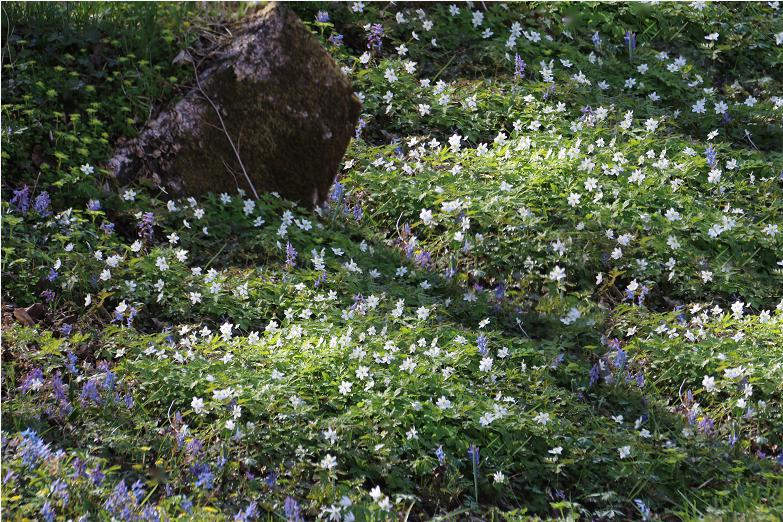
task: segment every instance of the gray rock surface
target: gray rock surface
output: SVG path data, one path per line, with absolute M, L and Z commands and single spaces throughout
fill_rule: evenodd
M 348 79 L 317 40 L 289 8 L 279 3 L 271 3 L 254 15 L 199 66 L 197 85 L 170 108 L 161 112 L 147 124 L 138 137 L 119 146 L 108 166 L 120 183 L 146 176 L 173 194 L 201 194 L 207 192 L 234 192 L 240 187 L 248 193 L 277 192 L 282 196 L 308 206 L 320 203 L 325 199 L 337 173 L 339 163 L 352 136 L 361 106 Z

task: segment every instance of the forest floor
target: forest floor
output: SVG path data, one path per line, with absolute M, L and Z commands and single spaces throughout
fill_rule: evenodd
M 351 78 L 364 105 L 360 122 L 327 205 L 311 212 L 268 194 L 257 201 L 239 193 L 173 199 L 151 185 L 117 186 L 104 167 L 117 140 L 137 134 L 151 113 L 192 85 L 192 70 L 171 60 L 209 27 L 218 32 L 256 8 L 178 4 L 4 3 L 2 180 L 2 515 L 10 520 L 425 520 L 617 519 L 622 520 L 781 520 L 783 514 L 783 10 L 779 3 L 541 4 L 323 3 L 292 5 Z

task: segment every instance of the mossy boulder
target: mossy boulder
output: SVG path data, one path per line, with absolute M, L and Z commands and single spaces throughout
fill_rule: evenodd
M 148 122 L 138 137 L 119 146 L 109 164 L 110 171 L 123 183 L 141 177 L 148 177 L 171 193 L 182 194 L 244 190 L 248 193 L 277 192 L 282 196 L 308 206 L 322 202 L 327 195 L 354 130 L 361 106 L 348 79 L 318 41 L 290 9 L 280 3 L 271 3 L 250 17 L 233 36 L 193 69 L 198 72 L 196 85 L 183 98 Z

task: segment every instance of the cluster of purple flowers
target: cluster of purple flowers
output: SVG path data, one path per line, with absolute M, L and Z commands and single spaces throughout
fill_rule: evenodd
M 355 137 L 356 139 L 360 138 L 363 130 L 366 126 L 366 121 L 361 117 L 360 116 L 357 126 L 355 130 Z
M 298 253 L 293 246 L 289 241 L 286 246 L 286 266 L 289 270 L 296 266 L 296 261 Z
M 589 386 L 593 387 L 600 379 L 601 374 L 600 369 L 600 363 L 595 363 L 591 368 L 589 372 L 589 379 L 590 377 Z
M 40 295 L 44 300 L 48 303 L 52 302 L 55 298 L 56 294 L 53 290 L 49 289 L 45 289 L 47 290 L 42 291 Z
M 623 300 L 625 300 L 633 302 L 634 298 L 639 306 L 643 304 L 646 297 L 649 293 L 650 289 L 646 285 L 642 285 L 642 286 L 638 291 L 638 296 L 636 291 L 630 289 L 626 289 L 625 292 L 626 294 Z
M 488 354 L 488 340 L 486 336 L 480 335 L 477 339 L 477 344 L 478 350 L 480 355 L 485 356 Z
M 29 211 L 30 203 L 30 189 L 28 185 L 24 185 L 21 189 L 14 190 L 12 198 L 10 201 L 11 204 L 22 213 L 26 213 Z
M 42 440 L 35 431 L 29 428 L 21 433 L 21 440 L 18 449 L 23 463 L 27 468 L 32 469 L 36 468 L 41 462 L 47 459 L 52 455 L 52 451 L 50 445 Z
M 301 513 L 301 508 L 298 502 L 292 497 L 288 496 L 284 502 L 284 511 L 286 518 L 287 522 L 299 522 L 303 520 Z
M 367 45 L 368 49 L 375 50 L 376 52 L 380 52 L 382 45 L 382 38 L 384 35 L 384 30 L 382 24 L 372 24 L 368 38 L 368 43 Z
M 438 459 L 439 465 L 443 466 L 445 464 L 446 456 L 442 446 L 438 446 L 438 447 L 435 452 L 435 454 Z
M 330 193 L 329 199 L 333 202 L 339 203 L 343 198 L 345 194 L 345 188 L 343 184 L 339 182 L 335 182 Z
M 515 65 L 514 78 L 518 80 L 523 79 L 525 76 L 526 63 L 517 53 L 515 56 Z
M 214 482 L 215 476 L 208 464 L 204 463 L 197 463 L 191 467 L 191 472 L 196 479 L 195 484 L 196 488 L 202 488 L 206 490 L 211 490 L 214 486 Z
M 43 386 L 44 381 L 44 377 L 43 372 L 41 368 L 34 368 L 26 375 L 21 384 L 20 389 L 23 393 L 27 393 L 31 390 L 37 390 Z
M 50 209 L 51 201 L 49 194 L 45 190 L 36 197 L 34 204 L 34 210 L 38 213 L 43 217 L 49 216 L 52 213 Z
M 415 258 L 415 262 L 419 267 L 426 268 L 430 266 L 432 261 L 431 254 L 425 250 L 423 250 L 416 254 Z
M 240 510 L 239 512 L 235 514 L 234 519 L 235 522 L 246 522 L 254 520 L 258 517 L 259 513 L 258 508 L 258 504 L 256 501 L 252 501 L 244 510 Z
M 150 243 L 153 239 L 154 233 L 155 217 L 152 212 L 145 212 L 139 222 L 138 227 L 138 233 L 139 237 Z
M 627 30 L 624 37 L 625 42 L 628 47 L 630 54 L 636 49 L 637 41 L 637 37 L 636 33 L 629 30 Z
M 717 165 L 717 152 L 715 148 L 710 144 L 705 151 L 705 156 L 707 163 L 710 168 L 715 168 Z
M 111 235 L 114 233 L 115 225 L 114 223 L 109 222 L 105 222 L 101 224 L 101 230 L 107 235 Z

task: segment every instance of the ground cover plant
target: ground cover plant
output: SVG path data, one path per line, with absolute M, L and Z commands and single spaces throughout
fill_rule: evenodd
M 243 192 L 176 198 L 148 184 L 117 185 L 104 168 L 114 144 L 133 136 L 156 110 L 192 85 L 192 70 L 173 59 L 253 14 L 255 5 L 3 3 L 2 154 L 2 514 L 10 520 L 577 520 L 779 520 L 783 515 L 783 13 L 780 3 L 352 3 L 292 4 L 352 80 L 364 109 L 328 204 L 311 212 L 270 194 L 255 200 Z

